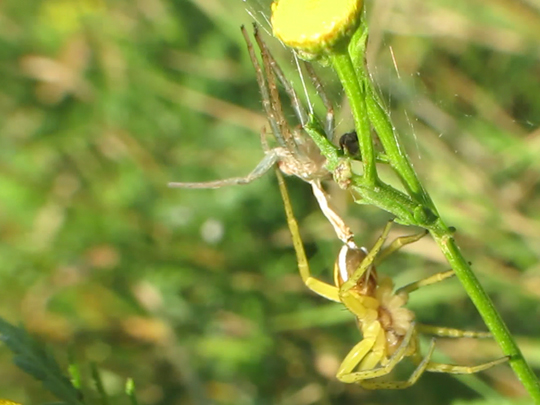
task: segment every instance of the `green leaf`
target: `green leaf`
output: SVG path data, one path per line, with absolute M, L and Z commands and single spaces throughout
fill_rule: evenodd
M 70 381 L 63 373 L 60 367 L 53 357 L 46 349 L 43 345 L 38 342 L 21 327 L 15 327 L 0 317 L 0 338 L 15 355 L 13 359 L 14 363 L 24 371 L 43 383 L 44 387 L 58 398 L 65 401 L 69 404 L 81 404 L 78 390 L 72 386 Z

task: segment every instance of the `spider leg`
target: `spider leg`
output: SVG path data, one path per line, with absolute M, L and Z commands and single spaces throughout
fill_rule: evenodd
M 313 84 L 326 109 L 325 125 L 324 128 L 327 138 L 331 141 L 333 140 L 334 128 L 334 111 L 333 106 L 328 96 L 325 91 L 323 86 L 312 65 L 304 61 L 304 65 Z
M 277 62 L 270 52 L 268 48 L 262 40 L 260 46 L 264 47 L 267 57 L 276 77 L 283 87 L 289 98 L 290 98 L 291 104 L 296 116 L 302 127 L 306 125 L 308 121 L 308 115 L 299 98 L 298 95 L 288 80 Z
M 435 339 L 432 339 L 428 352 L 424 358 L 419 362 L 417 367 L 411 375 L 408 380 L 404 381 L 392 381 L 388 382 L 370 381 L 361 381 L 357 382 L 364 388 L 369 389 L 404 389 L 409 387 L 415 384 L 422 374 L 427 370 L 429 370 L 430 360 L 434 350 L 435 346 Z M 414 358 L 421 358 L 417 352 Z
M 416 234 L 405 236 L 399 237 L 392 241 L 387 247 L 382 250 L 375 261 L 376 265 L 383 261 L 385 258 L 407 245 L 415 242 L 419 240 L 428 234 L 427 230 Z
M 437 283 L 455 275 L 454 270 L 446 270 L 448 271 L 440 272 L 435 274 L 404 286 L 396 290 L 396 295 L 403 293 L 407 294 L 425 286 Z
M 268 143 L 266 135 L 267 135 L 266 130 L 267 129 L 263 126 L 261 129 L 260 134 L 260 139 L 261 145 L 265 154 L 266 154 L 271 151 L 271 150 Z
M 505 362 L 509 360 L 509 356 L 505 356 L 491 361 L 482 363 L 478 365 L 472 366 L 467 366 L 457 365 L 442 363 L 433 362 L 429 361 L 425 368 L 426 371 L 433 372 L 445 373 L 454 374 L 471 374 L 479 372 L 490 368 Z M 418 356 L 413 357 L 413 361 L 418 364 Z
M 215 189 L 232 185 L 241 185 L 248 184 L 261 177 L 279 161 L 279 156 L 274 148 L 268 152 L 251 173 L 244 177 L 235 177 L 227 179 L 205 182 L 195 182 L 191 183 L 179 182 L 172 182 L 168 183 L 168 186 L 174 188 L 208 189 Z
M 389 221 L 383 230 L 381 235 L 372 248 L 363 260 L 359 267 L 349 278 L 341 287 L 340 294 L 345 296 L 349 290 L 353 288 L 364 274 L 364 273 L 370 269 L 373 264 L 383 245 L 386 240 L 391 227 L 394 221 Z
M 470 374 L 479 372 L 490 368 L 505 362 L 509 360 L 509 356 L 505 356 L 492 361 L 486 362 L 478 365 L 472 366 L 465 366 L 448 364 L 431 362 L 427 365 L 426 370 L 431 372 L 435 372 L 455 374 Z
M 491 338 L 492 334 L 488 332 L 471 331 L 452 328 L 437 326 L 426 325 L 422 324 L 418 324 L 417 328 L 419 332 L 436 336 L 450 338 L 477 338 L 481 339 L 486 338 Z
M 261 93 L 262 103 L 264 109 L 269 123 L 273 133 L 281 147 L 286 147 L 286 143 L 281 135 L 281 131 L 275 116 L 274 108 L 271 102 L 270 95 L 267 83 L 261 67 L 256 56 L 253 45 L 244 26 L 241 26 L 241 31 L 247 46 L 249 56 L 256 73 L 256 77 L 260 93 Z
M 364 339 L 355 346 L 349 353 L 343 361 L 338 371 L 337 378 L 341 381 L 347 383 L 359 383 L 364 385 L 364 380 L 380 377 L 389 374 L 395 367 L 409 352 L 411 347 L 417 347 L 415 326 L 412 324 L 399 347 L 390 358 L 386 364 L 376 368 L 367 368 L 373 365 L 362 362 L 367 353 L 375 344 L 386 345 L 385 337 L 384 333 L 381 334 L 382 338 L 382 342 L 374 343 L 378 340 L 373 335 L 375 331 L 379 333 L 381 327 L 379 321 L 374 321 L 371 328 L 364 329 Z M 367 367 L 355 372 L 351 371 L 360 363 L 362 368 Z M 362 344 L 367 340 L 371 345 L 368 350 L 364 347 L 368 344 Z M 379 384 L 374 381 L 373 384 Z M 371 331 L 372 327 L 374 331 Z
M 370 326 L 363 329 L 364 334 L 363 339 L 352 348 L 342 362 L 338 370 L 336 377 L 341 381 L 346 383 L 357 382 L 356 374 L 352 371 L 356 368 L 380 340 L 377 338 L 381 335 L 382 329 L 380 324 L 378 321 L 374 321 Z M 366 376 L 364 371 L 363 378 L 373 378 L 370 376 Z M 367 370 L 368 374 L 371 370 Z M 382 333 L 382 334 L 384 338 L 384 333 Z
M 386 356 L 387 352 L 386 335 L 385 331 L 381 330 L 373 347 L 371 351 L 365 355 L 365 356 L 359 364 L 358 368 L 360 371 L 365 370 L 372 370 L 376 368 L 377 364 L 381 363 Z
M 301 277 L 304 283 L 310 290 L 323 297 L 333 301 L 340 302 L 339 292 L 338 288 L 315 278 L 311 276 L 309 265 L 302 241 L 300 235 L 298 224 L 294 216 L 288 193 L 283 176 L 278 168 L 275 169 L 278 180 L 278 184 L 283 201 L 288 224 L 297 258 L 298 266 Z
M 503 357 L 474 366 L 466 366 L 432 362 L 429 363 L 426 370 L 432 372 L 436 372 L 456 374 L 470 374 L 485 370 L 492 367 L 507 361 L 509 357 Z M 455 338 L 489 338 L 493 336 L 488 332 L 483 332 L 469 331 L 451 328 L 425 325 L 418 325 L 418 329 L 420 332 L 434 335 L 442 337 Z
M 254 36 L 260 50 L 263 64 L 266 75 L 266 80 L 268 84 L 269 96 L 270 96 L 268 100 L 271 111 L 269 115 L 275 122 L 278 129 L 278 133 L 274 135 L 277 137 L 281 136 L 287 149 L 292 152 L 297 152 L 297 147 L 289 128 L 289 125 L 284 116 L 275 77 L 267 47 L 265 45 L 259 33 L 256 25 L 254 23 Z

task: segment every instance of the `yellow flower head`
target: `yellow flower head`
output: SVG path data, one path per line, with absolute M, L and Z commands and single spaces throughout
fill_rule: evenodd
M 305 54 L 317 55 L 331 52 L 335 47 L 348 40 L 357 28 L 360 22 L 362 11 L 363 0 L 276 0 L 272 5 L 272 23 L 274 35 L 287 45 L 300 51 Z

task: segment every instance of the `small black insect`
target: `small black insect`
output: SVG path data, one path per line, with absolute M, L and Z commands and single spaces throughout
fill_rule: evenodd
M 358 156 L 360 151 L 359 148 L 359 144 L 357 135 L 356 131 L 352 130 L 354 131 L 346 133 L 340 137 L 339 142 L 340 149 L 344 151 L 347 154 L 351 156 Z

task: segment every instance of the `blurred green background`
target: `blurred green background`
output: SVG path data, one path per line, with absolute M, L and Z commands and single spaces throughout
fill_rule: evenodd
M 269 8 L 265 0 L 136 0 L 5 0 L 0 6 L 0 316 L 22 325 L 48 343 L 62 365 L 67 363 L 66 346 L 71 345 L 80 363 L 97 362 L 111 398 L 127 404 L 122 387 L 128 376 L 136 381 L 139 400 L 146 404 L 480 404 L 527 403 L 521 386 L 507 365 L 467 378 L 429 374 L 405 392 L 370 391 L 337 382 L 334 377 L 339 362 L 360 337 L 350 313 L 308 292 L 299 277 L 278 191 L 272 173 L 248 186 L 211 190 L 168 190 L 167 181 L 201 181 L 247 174 L 263 156 L 257 134 L 265 122 L 254 75 L 238 26 L 252 22 L 245 8 L 264 23 L 259 11 Z M 458 228 L 458 241 L 534 368 L 540 369 L 540 62 L 540 4 L 534 0 L 431 0 L 398 0 L 367 3 L 371 32 L 368 62 L 416 168 L 447 222 Z M 484 330 L 483 322 L 455 279 L 417 292 L 409 304 L 423 323 Z M 290 178 L 289 187 L 314 272 L 327 279 L 339 245 L 317 207 L 307 185 Z M 447 268 L 435 245 L 426 238 L 386 261 L 379 269 L 401 285 Z M 0 345 L 0 396 L 32 405 L 53 399 L 41 385 L 12 365 L 10 352 Z M 361 243 L 371 246 L 389 217 L 386 213 L 352 203 L 349 196 L 330 187 L 334 202 L 353 227 Z M 470 365 L 501 356 L 493 342 L 463 340 L 438 342 L 437 359 Z M 351 130 L 347 106 L 331 74 L 324 77 L 337 105 L 338 133 Z M 289 53 L 272 39 L 267 40 L 296 86 L 299 82 Z M 393 236 L 415 231 L 396 227 Z

